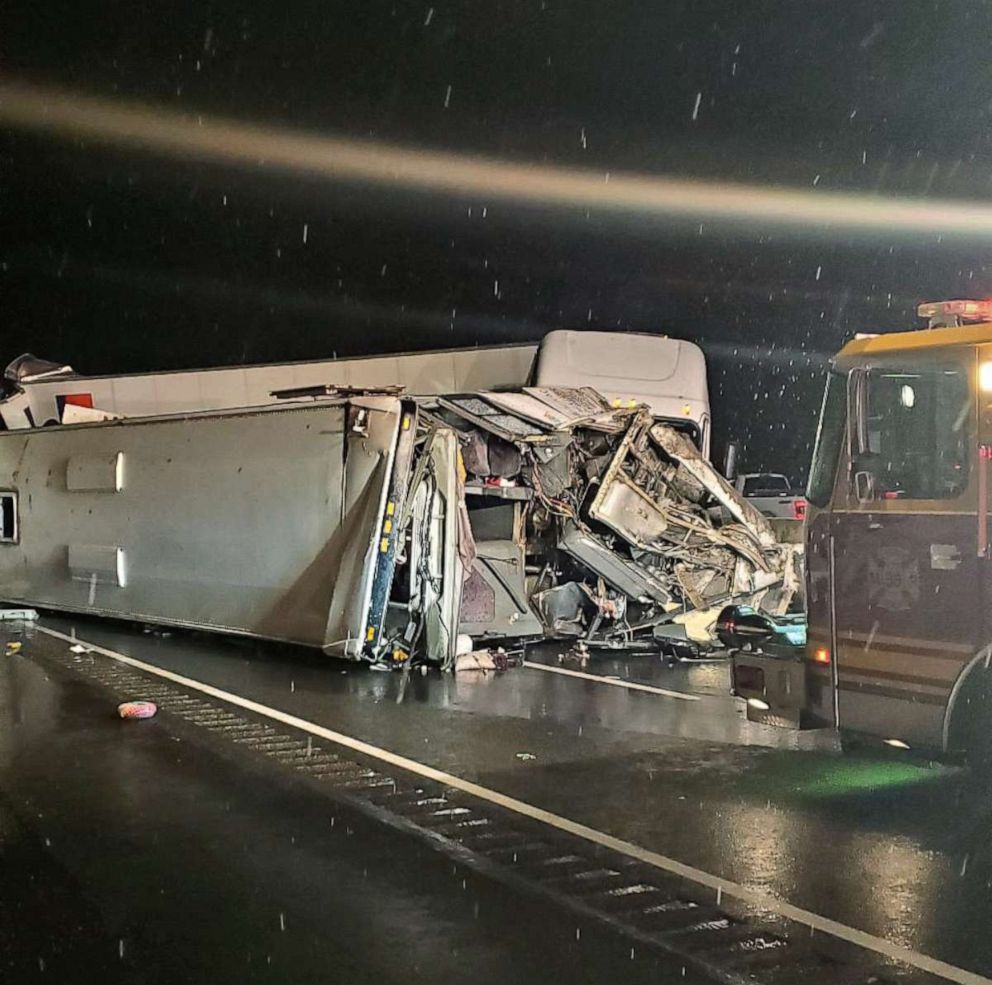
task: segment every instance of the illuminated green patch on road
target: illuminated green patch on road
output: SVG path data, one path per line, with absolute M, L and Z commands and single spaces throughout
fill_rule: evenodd
M 804 779 L 798 784 L 798 791 L 810 796 L 841 796 L 852 793 L 901 787 L 940 780 L 946 775 L 948 771 L 936 768 L 930 768 L 903 761 L 845 759 L 823 764 L 823 769 L 806 771 Z
M 789 754 L 772 754 L 755 765 L 753 769 L 743 772 L 734 786 L 740 793 L 751 796 L 770 796 L 786 799 L 828 799 L 862 795 L 874 792 L 885 794 L 917 787 L 942 783 L 957 775 L 959 771 L 947 767 L 927 766 L 894 757 L 889 761 L 884 758 L 840 757 L 793 753 Z

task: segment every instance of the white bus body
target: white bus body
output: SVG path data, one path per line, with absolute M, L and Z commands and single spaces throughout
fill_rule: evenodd
M 398 385 L 414 396 L 517 388 L 532 382 L 539 386 L 594 387 L 616 406 L 645 403 L 658 418 L 691 426 L 697 445 L 709 457 L 710 417 L 705 359 L 700 348 L 691 342 L 654 335 L 561 330 L 548 333 L 540 344 L 509 345 L 342 359 L 124 375 L 85 376 L 71 373 L 41 374 L 16 380 L 18 391 L 0 401 L 0 419 L 8 430 L 98 419 L 102 416 L 146 417 L 263 406 L 275 402 L 274 392 L 327 384 L 359 389 Z M 64 417 L 67 405 L 75 416 Z

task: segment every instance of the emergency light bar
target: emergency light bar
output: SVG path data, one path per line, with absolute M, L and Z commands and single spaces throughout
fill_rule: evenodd
M 917 316 L 929 319 L 930 327 L 943 327 L 959 325 L 964 322 L 983 322 L 992 321 L 992 300 L 942 300 L 944 301 L 927 302 L 920 304 L 917 309 Z

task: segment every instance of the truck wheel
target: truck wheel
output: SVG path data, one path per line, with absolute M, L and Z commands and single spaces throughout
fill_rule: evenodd
M 968 686 L 962 692 L 959 698 L 963 726 L 965 759 L 970 768 L 983 776 L 992 776 L 992 672 L 979 667 L 974 673 L 974 680 L 967 682 Z
M 986 716 L 984 725 L 976 728 L 969 740 L 965 755 L 965 759 L 969 768 L 978 775 L 985 778 L 992 778 L 992 721 Z

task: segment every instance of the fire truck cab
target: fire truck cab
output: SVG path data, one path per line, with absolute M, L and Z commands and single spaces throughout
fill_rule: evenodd
M 844 735 L 870 738 L 898 748 L 992 759 L 992 609 L 990 605 L 989 461 L 992 456 L 992 301 L 948 301 L 922 304 L 917 312 L 929 320 L 930 329 L 855 338 L 834 357 L 826 385 L 807 492 L 806 547 L 807 631 L 805 646 L 789 648 L 743 643 L 733 657 L 734 692 L 747 700 L 750 719 L 802 727 L 834 727 Z

